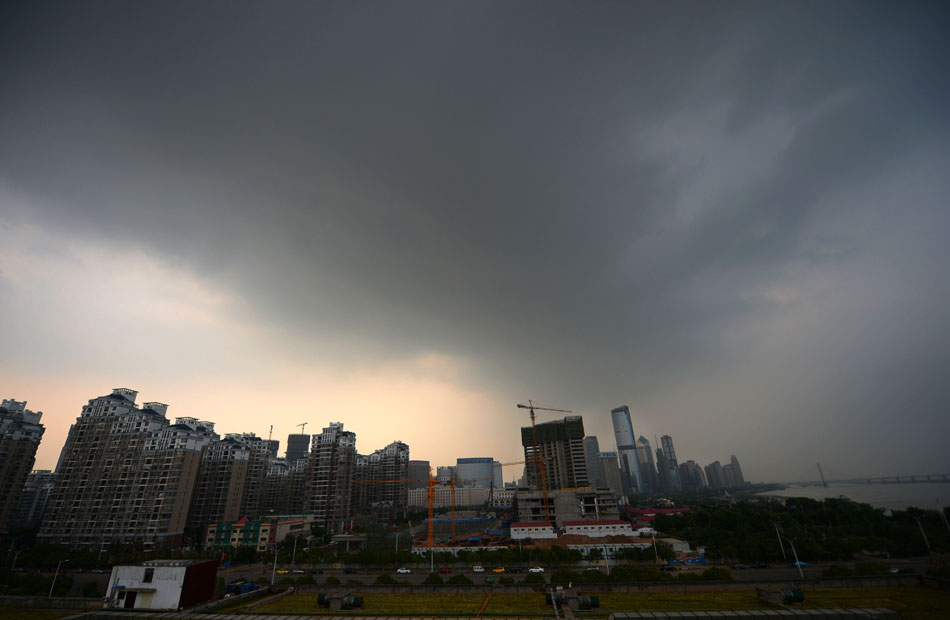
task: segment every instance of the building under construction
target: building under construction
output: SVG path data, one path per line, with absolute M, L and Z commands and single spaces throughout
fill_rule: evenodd
M 535 489 L 542 488 L 536 467 L 539 461 L 544 469 L 545 482 L 548 489 L 562 489 L 586 487 L 590 486 L 586 463 L 583 420 L 581 416 L 568 416 L 563 419 L 538 424 L 534 427 L 521 427 L 522 444 L 524 449 L 526 480 L 528 486 Z

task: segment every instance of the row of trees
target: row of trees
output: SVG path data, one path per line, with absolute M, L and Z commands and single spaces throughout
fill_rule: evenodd
M 868 553 L 899 557 L 928 555 L 928 549 L 921 528 L 925 531 L 934 552 L 950 550 L 950 533 L 939 513 L 914 508 L 891 512 L 843 499 L 828 499 L 821 501 L 804 498 L 790 498 L 783 501 L 767 498 L 757 498 L 730 505 L 703 505 L 681 515 L 659 515 L 654 523 L 658 530 L 706 547 L 706 557 L 745 562 L 793 560 L 790 546 L 784 537 L 785 558 L 779 540 L 780 535 L 792 540 L 800 561 L 850 560 L 857 554 Z

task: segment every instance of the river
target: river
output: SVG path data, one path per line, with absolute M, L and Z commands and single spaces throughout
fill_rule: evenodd
M 783 497 L 804 497 L 819 500 L 829 498 L 837 498 L 843 495 L 852 501 L 869 504 L 880 508 L 905 509 L 910 506 L 926 509 L 936 509 L 940 506 L 950 505 L 950 483 L 862 484 L 852 484 L 830 483 L 827 487 L 790 485 L 782 490 L 764 492 L 760 495 Z

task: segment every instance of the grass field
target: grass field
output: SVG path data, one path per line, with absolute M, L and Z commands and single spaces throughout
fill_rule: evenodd
M 484 595 L 444 595 L 430 594 L 408 595 L 369 594 L 364 596 L 363 610 L 329 612 L 317 605 L 317 594 L 294 594 L 251 612 L 262 614 L 353 615 L 446 616 L 474 616 L 484 600 Z M 850 608 L 886 607 L 900 612 L 905 620 L 943 620 L 950 617 L 950 592 L 917 587 L 838 590 L 810 590 L 805 592 L 805 601 L 794 608 Z M 580 618 L 604 618 L 615 612 L 752 610 L 770 608 L 758 601 L 754 590 L 721 592 L 590 592 L 600 597 L 601 609 L 575 613 Z M 551 608 L 545 604 L 543 594 L 492 594 L 483 612 L 482 617 L 505 616 L 543 617 L 551 614 Z M 53 620 L 47 618 L 33 617 L 14 620 Z
M 54 610 L 32 609 L 19 609 L 11 607 L 0 606 L 0 617 L 4 620 L 54 620 L 83 612 L 83 610 Z

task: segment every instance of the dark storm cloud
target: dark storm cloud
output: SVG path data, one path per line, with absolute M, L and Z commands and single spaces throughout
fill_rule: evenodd
M 748 391 L 747 351 L 723 335 L 760 322 L 770 332 L 791 311 L 762 290 L 806 288 L 825 273 L 866 274 L 879 260 L 928 274 L 915 288 L 901 282 L 901 268 L 863 284 L 904 290 L 909 306 L 947 307 L 944 248 L 902 237 L 890 245 L 868 231 L 863 217 L 947 226 L 939 173 L 913 204 L 871 206 L 853 201 L 867 187 L 883 186 L 921 153 L 947 156 L 946 9 L 938 3 L 826 3 L 642 3 L 304 3 L 299 5 L 30 3 L 8 9 L 0 27 L 0 183 L 34 199 L 25 213 L 5 205 L 5 214 L 108 243 L 134 244 L 228 284 L 249 299 L 249 313 L 308 333 L 339 332 L 378 356 L 434 350 L 472 357 L 483 363 L 483 380 L 508 393 L 526 391 L 595 411 L 684 389 L 713 369 L 734 392 Z M 905 312 L 867 312 L 868 324 L 828 352 L 813 348 L 779 357 L 790 372 L 826 356 L 853 378 L 838 391 L 824 388 L 819 372 L 810 385 L 823 394 L 810 419 L 879 420 L 912 384 L 921 426 L 946 429 L 947 389 L 933 368 L 947 368 L 945 320 L 933 314 L 907 338 L 921 357 L 897 368 L 869 360 L 863 343 L 904 327 Z M 734 412 L 737 427 L 763 415 L 778 419 L 800 407 L 789 400 L 764 413 L 759 400 Z M 821 322 L 822 333 L 833 333 L 850 318 L 844 309 Z M 894 387 L 888 400 L 872 396 L 866 385 L 885 379 Z M 776 378 L 775 393 L 796 392 Z M 316 355 L 302 337 L 301 354 Z

